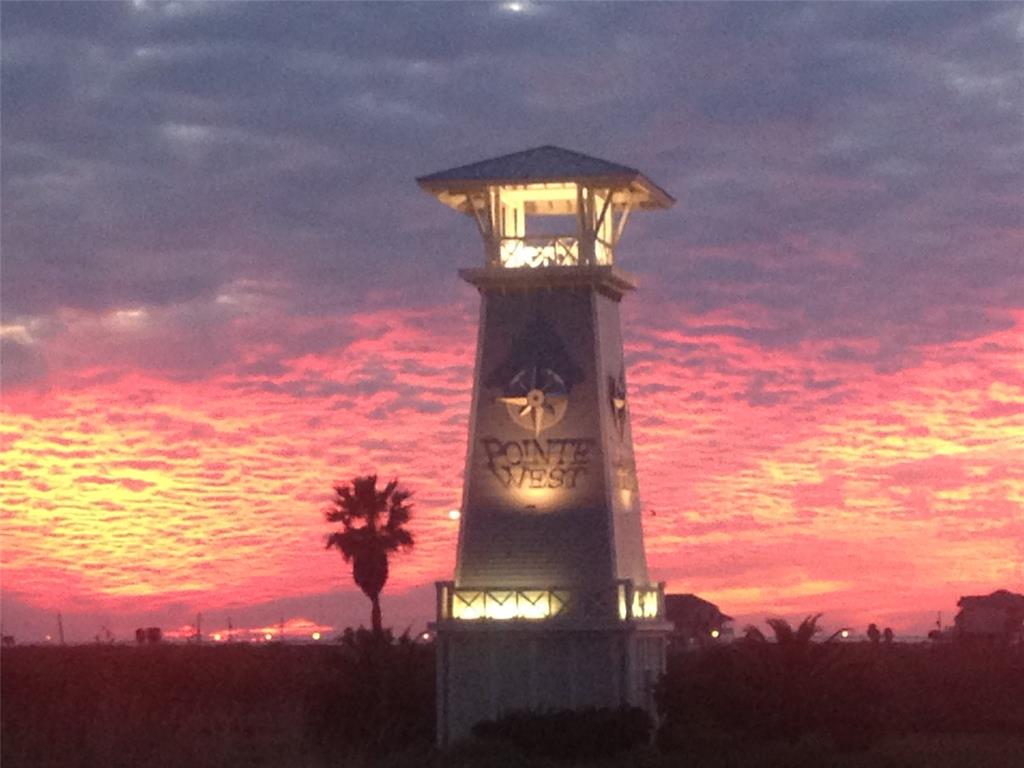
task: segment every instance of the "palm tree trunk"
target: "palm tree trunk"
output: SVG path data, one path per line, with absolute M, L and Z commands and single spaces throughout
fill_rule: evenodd
M 370 596 L 372 608 L 371 609 L 371 622 L 374 635 L 379 636 L 382 634 L 382 619 L 379 598 L 379 594 L 375 594 Z

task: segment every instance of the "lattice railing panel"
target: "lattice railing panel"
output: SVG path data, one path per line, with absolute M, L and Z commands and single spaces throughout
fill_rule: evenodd
M 453 582 L 438 582 L 438 619 L 452 619 L 468 621 L 487 620 L 505 621 L 510 620 L 538 621 L 555 619 L 640 621 L 660 618 L 663 613 L 663 585 L 636 587 L 629 581 L 620 581 L 607 588 L 592 590 L 577 588 L 520 589 L 500 588 L 475 588 L 455 587 Z

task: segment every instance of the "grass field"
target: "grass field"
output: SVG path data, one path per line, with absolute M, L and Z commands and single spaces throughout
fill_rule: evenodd
M 539 756 L 522 754 L 511 743 L 469 742 L 441 754 L 431 746 L 434 710 L 433 648 L 398 642 L 376 650 L 355 645 L 203 645 L 24 647 L 4 649 L 0 658 L 0 760 L 4 768 L 72 768 L 262 766 L 319 768 L 323 766 L 494 768 L 565 765 Z M 676 660 L 662 697 L 667 716 L 661 751 L 650 746 L 587 765 L 645 768 L 836 766 L 840 768 L 1004 768 L 1024 767 L 1024 669 L 1017 654 L 986 661 L 919 649 L 901 649 L 860 668 L 880 678 L 866 689 L 873 696 L 887 696 L 887 707 L 868 708 L 885 719 L 869 722 L 871 738 L 850 748 L 811 717 L 794 729 L 786 717 L 787 691 L 775 691 L 768 714 L 754 681 L 736 676 L 743 668 L 732 653 L 689 655 Z M 948 697 L 963 697 L 963 716 L 950 719 L 961 707 Z M 831 710 L 817 700 L 810 713 Z M 850 659 L 863 661 L 864 651 L 850 651 Z M 745 709 L 736 701 L 757 699 Z

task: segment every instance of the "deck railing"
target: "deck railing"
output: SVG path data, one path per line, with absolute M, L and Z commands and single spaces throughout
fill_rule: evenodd
M 572 235 L 544 235 L 542 236 L 508 237 L 500 239 L 500 265 L 504 268 L 572 267 L 581 265 L 579 237 Z M 612 264 L 611 246 L 598 238 L 594 244 L 594 256 L 596 265 Z
M 457 587 L 454 582 L 437 582 L 437 614 L 439 620 L 480 621 L 539 621 L 568 619 L 638 621 L 661 619 L 664 615 L 664 584 L 637 586 L 630 580 L 621 580 L 604 589 L 588 589 L 576 587 L 524 588 L 490 587 Z

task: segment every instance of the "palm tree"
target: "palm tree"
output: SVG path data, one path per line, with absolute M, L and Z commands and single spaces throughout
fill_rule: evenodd
M 369 475 L 355 478 L 350 485 L 335 485 L 331 506 L 325 513 L 327 523 L 342 523 L 342 529 L 326 536 L 326 548 L 337 548 L 346 563 L 353 562 L 353 580 L 371 601 L 371 621 L 374 634 L 379 637 L 382 633 L 381 614 L 379 596 L 388 578 L 388 560 L 391 552 L 413 548 L 414 540 L 412 534 L 403 527 L 409 522 L 411 513 L 410 492 L 399 488 L 397 479 L 390 482 L 381 491 L 376 488 L 377 475 Z
M 774 634 L 776 643 L 780 646 L 788 646 L 806 648 L 821 630 L 817 623 L 823 614 L 820 613 L 806 617 L 795 630 L 786 620 L 777 618 L 770 618 L 765 621 L 771 628 Z M 761 630 L 753 625 L 748 625 L 744 631 L 744 639 L 750 642 L 761 643 L 767 642 L 767 638 Z M 834 640 L 839 633 L 835 633 L 827 642 Z
M 746 626 L 740 646 L 749 680 L 762 698 L 760 704 L 764 711 L 774 710 L 775 724 L 778 733 L 793 739 L 805 732 L 820 718 L 823 706 L 827 705 L 827 691 L 840 663 L 842 647 L 837 641 L 842 630 L 837 631 L 822 642 L 815 642 L 815 637 L 821 633 L 820 613 L 808 616 L 795 628 L 783 619 L 766 619 L 774 635 L 774 642 L 770 641 L 760 629 L 753 625 Z

